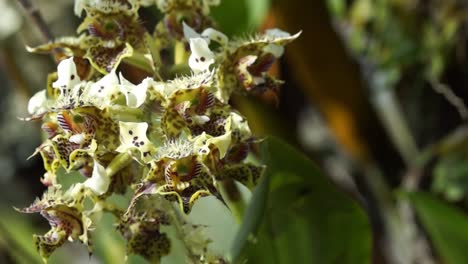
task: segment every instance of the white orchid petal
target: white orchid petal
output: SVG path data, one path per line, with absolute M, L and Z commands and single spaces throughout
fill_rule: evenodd
M 201 155 L 208 155 L 209 153 L 209 146 L 212 144 L 216 146 L 216 147 L 219 151 L 220 158 L 224 158 L 231 144 L 231 133 L 230 131 L 222 135 L 217 137 L 213 137 L 209 135 L 207 135 L 204 131 L 201 135 L 197 136 L 194 140 L 194 147 L 198 152 Z
M 95 160 L 93 170 L 92 177 L 88 179 L 84 182 L 84 185 L 98 195 L 100 195 L 104 194 L 108 190 L 111 180 L 108 176 L 104 167 L 97 162 Z
M 271 44 L 266 45 L 263 49 L 264 52 L 270 53 L 276 58 L 277 58 L 281 57 L 284 53 L 285 48 L 283 46 L 271 43 Z
M 193 38 L 201 38 L 201 35 L 194 30 L 194 29 L 189 26 L 184 22 L 183 23 L 183 30 L 184 36 L 186 40 L 189 40 Z
M 228 41 L 228 37 L 224 34 L 223 33 L 212 28 L 208 28 L 204 30 L 201 35 L 203 37 L 205 37 L 213 41 L 217 42 L 222 45 L 227 45 Z
M 291 36 L 290 33 L 284 31 L 276 28 L 272 28 L 274 29 L 269 29 L 265 31 L 265 34 L 268 36 L 275 38 L 286 38 Z
M 243 117 L 237 113 L 233 112 L 231 112 L 229 117 L 228 117 L 226 122 L 225 129 L 227 131 L 235 131 L 240 135 L 241 139 L 245 139 L 251 137 L 251 131 L 248 124 L 247 120 Z
M 140 147 L 141 143 L 147 143 L 148 141 L 146 134 L 149 125 L 145 122 L 119 122 L 120 130 L 120 134 L 121 144 L 127 148 Z
M 145 102 L 147 94 L 147 90 L 150 84 L 150 83 L 146 80 L 150 78 L 145 79 L 142 83 L 136 86 L 127 80 L 120 73 L 120 83 L 119 87 L 120 91 L 124 94 L 126 98 L 127 106 L 131 107 L 132 108 L 137 108 L 139 107 Z
M 75 15 L 80 17 L 84 8 L 85 5 L 84 0 L 76 0 L 74 6 L 74 11 Z
M 208 122 L 211 119 L 208 116 L 204 115 L 194 115 L 192 118 L 193 122 L 199 125 L 202 125 Z
M 119 93 L 118 87 L 119 83 L 118 78 L 115 71 L 111 71 L 111 72 L 104 76 L 98 81 L 94 83 L 89 83 L 86 88 L 84 93 L 86 97 L 93 101 L 97 102 L 100 107 L 105 107 L 109 106 L 113 97 L 118 95 Z
M 214 137 L 208 140 L 207 143 L 208 144 L 214 144 L 218 149 L 220 154 L 220 158 L 224 158 L 231 144 L 231 132 L 227 132 L 226 134 L 216 137 Z
M 116 151 L 121 152 L 130 152 L 135 149 L 139 150 L 141 154 L 141 158 L 147 163 L 151 158 L 151 149 L 152 144 L 147 137 L 148 124 L 145 122 L 119 122 L 120 130 L 120 138 L 121 144 Z
M 46 95 L 46 91 L 45 89 L 38 92 L 30 98 L 28 105 L 28 110 L 29 114 L 33 115 L 36 114 L 40 114 L 46 111 L 46 105 L 47 99 Z
M 73 57 L 70 57 L 70 58 L 62 60 L 59 64 L 57 68 L 58 79 L 52 85 L 53 88 L 62 89 L 71 89 L 77 84 L 81 82 L 77 72 L 76 66 L 73 60 Z
M 108 98 L 113 94 L 117 93 L 118 91 L 118 86 L 119 82 L 116 74 L 114 70 L 103 77 L 98 81 L 95 83 L 91 85 L 91 90 L 89 91 L 89 95 L 95 97 Z
M 82 133 L 78 134 L 77 134 L 70 136 L 69 141 L 76 144 L 80 144 L 84 143 L 85 139 L 85 135 Z
M 189 65 L 192 70 L 197 73 L 202 71 L 209 70 L 210 65 L 214 63 L 214 53 L 209 49 L 208 44 L 205 39 L 199 38 L 191 38 L 190 41 L 190 48 L 192 53 L 189 59 Z

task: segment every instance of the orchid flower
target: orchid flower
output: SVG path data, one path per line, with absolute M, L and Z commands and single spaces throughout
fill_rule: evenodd
M 45 234 L 34 238 L 41 256 L 45 259 L 68 240 L 78 240 L 92 250 L 90 238 L 99 216 L 105 210 L 115 213 L 118 229 L 127 242 L 126 254 L 139 254 L 154 264 L 169 253 L 173 242 L 161 227 L 175 225 L 179 237 L 186 247 L 187 263 L 225 263 L 224 259 L 209 251 L 208 240 L 203 237 L 204 226 L 192 226 L 185 217 L 200 197 L 213 196 L 225 203 L 219 184 L 226 179 L 236 180 L 253 190 L 265 167 L 248 163 L 248 155 L 256 142 L 246 119 L 229 104 L 232 93 L 256 92 L 270 88 L 277 90 L 281 82 L 268 74 L 268 69 L 284 52 L 284 46 L 299 36 L 275 28 L 252 38 L 231 40 L 223 33 L 208 26 L 215 24 L 208 15 L 212 6 L 218 5 L 220 0 L 75 0 L 75 14 L 85 17 L 77 31 L 80 37 L 65 37 L 27 50 L 39 53 L 62 51 L 56 73 L 49 75 L 46 89 L 36 93 L 28 102 L 28 112 L 33 116 L 24 120 L 40 120 L 47 137 L 33 155 L 40 153 L 46 171 L 41 181 L 48 189 L 43 197 L 21 211 L 27 213 L 41 213 L 49 222 L 52 228 Z M 164 17 L 156 26 L 154 31 L 149 31 L 141 22 L 138 11 L 141 6 L 157 5 Z M 107 197 L 125 194 L 130 188 L 134 194 L 124 213 L 110 204 Z M 62 170 L 66 173 L 79 172 L 83 180 L 64 190 L 62 179 L 58 175 Z M 164 54 L 173 51 L 177 60 Z M 84 205 L 85 200 L 93 204 L 92 209 Z M 191 54 L 186 61 L 186 50 L 189 46 Z M 179 208 L 173 206 L 174 201 Z

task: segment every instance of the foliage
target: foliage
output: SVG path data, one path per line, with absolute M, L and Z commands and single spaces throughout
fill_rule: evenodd
M 366 215 L 357 203 L 338 190 L 329 181 L 312 162 L 291 147 L 274 138 L 268 138 L 262 144 L 262 155 L 264 163 L 267 167 L 264 178 L 254 194 L 249 213 L 246 214 L 234 253 L 238 264 L 243 257 L 254 263 L 370 263 L 371 247 L 371 239 L 369 223 Z M 258 236 L 254 239 L 248 235 L 258 228 Z
M 468 253 L 463 246 L 466 242 L 468 238 L 468 233 L 466 228 L 468 225 L 468 216 L 459 210 L 443 202 L 427 193 L 419 192 L 408 194 L 408 197 L 414 205 L 423 225 L 427 230 L 434 242 L 434 245 L 437 249 L 438 253 L 445 263 L 453 263 L 451 264 L 465 263 L 468 257 Z

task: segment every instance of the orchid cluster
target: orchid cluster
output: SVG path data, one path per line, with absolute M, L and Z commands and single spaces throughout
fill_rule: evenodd
M 117 220 L 117 229 L 127 241 L 127 254 L 138 254 L 155 263 L 170 252 L 170 239 L 160 228 L 163 224 L 177 226 L 186 245 L 189 261 L 197 263 L 223 263 L 223 258 L 207 251 L 209 240 L 191 238 L 202 227 L 189 224 L 185 218 L 198 198 L 213 195 L 223 201 L 219 185 L 226 179 L 238 181 L 251 189 L 255 187 L 264 167 L 245 161 L 256 141 L 252 135 L 246 119 L 228 104 L 232 93 L 244 94 L 252 91 L 277 90 L 281 82 L 267 74 L 272 63 L 283 54 L 285 45 L 297 37 L 277 29 L 270 30 L 249 39 L 229 40 L 227 36 L 211 27 L 215 24 L 209 16 L 210 9 L 220 1 L 201 0 L 75 0 L 75 13 L 79 16 L 85 14 L 84 20 L 77 30 L 80 36 L 63 38 L 28 50 L 39 53 L 52 53 L 59 62 L 57 72 L 50 74 L 46 88 L 32 97 L 27 108 L 31 115 L 27 120 L 40 120 L 47 139 L 35 150 L 43 159 L 46 172 L 40 181 L 48 188 L 42 198 L 20 212 L 39 213 L 48 220 L 52 229 L 44 235 L 34 237 L 37 248 L 44 260 L 68 240 L 83 242 L 92 253 L 92 233 L 103 212 L 113 213 Z M 154 5 L 161 11 L 163 17 L 151 33 L 141 22 L 138 9 Z M 112 195 L 123 195 L 130 191 L 133 196 L 126 209 L 118 209 L 106 200 Z M 82 180 L 64 189 L 57 174 L 79 172 Z

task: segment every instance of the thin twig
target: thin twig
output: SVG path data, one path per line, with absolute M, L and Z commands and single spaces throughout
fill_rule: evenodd
M 51 31 L 50 30 L 44 19 L 39 11 L 39 9 L 33 5 L 33 3 L 29 0 L 17 0 L 18 2 L 24 9 L 32 20 L 33 22 L 38 28 L 42 34 L 46 41 L 49 41 L 47 42 L 53 41 L 54 38 Z
M 435 91 L 443 96 L 448 102 L 454 106 L 460 115 L 463 120 L 468 120 L 468 109 L 462 99 L 453 92 L 448 85 L 441 83 L 440 82 L 435 80 L 431 80 L 431 85 Z
M 55 39 L 49 27 L 45 21 L 38 8 L 34 6 L 31 0 L 17 0 L 18 2 L 23 8 L 27 13 L 33 22 L 39 30 L 46 41 L 47 42 L 51 42 Z M 52 51 L 52 56 L 55 62 L 59 62 L 64 55 L 63 48 L 54 48 Z
M 15 83 L 15 86 L 18 90 L 20 95 L 25 98 L 29 98 L 34 94 L 29 88 L 26 80 L 24 75 L 21 71 L 18 65 L 15 60 L 13 51 L 9 43 L 5 43 L 0 49 L 1 54 L 0 56 L 0 60 L 3 62 L 1 66 L 2 70 L 6 71 L 11 80 Z

